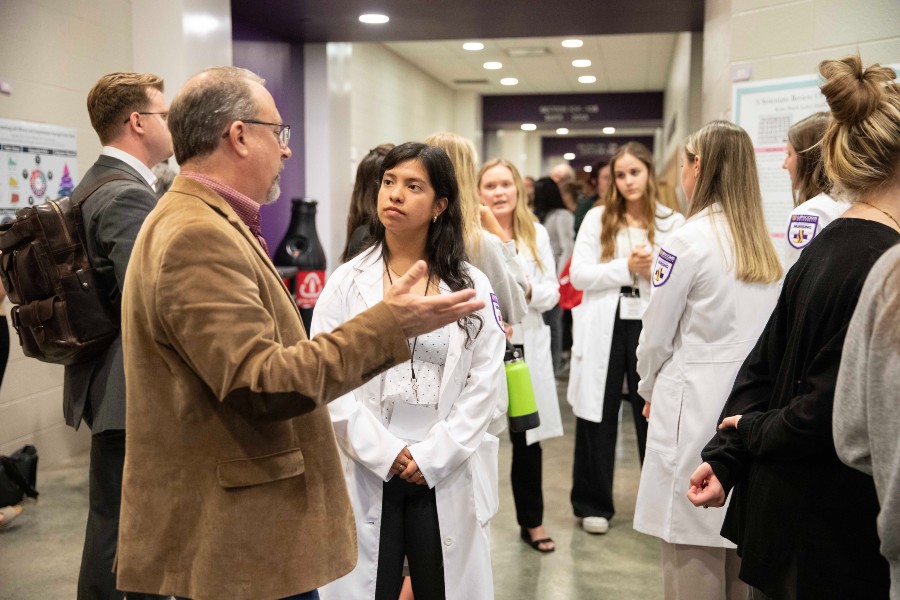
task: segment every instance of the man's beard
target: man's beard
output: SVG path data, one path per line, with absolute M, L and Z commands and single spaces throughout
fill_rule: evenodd
M 280 186 L 280 172 L 275 178 L 269 190 L 268 190 L 264 205 L 270 204 L 276 201 L 280 195 L 281 191 Z

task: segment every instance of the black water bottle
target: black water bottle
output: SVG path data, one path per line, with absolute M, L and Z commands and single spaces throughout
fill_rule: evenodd
M 284 238 L 279 245 L 274 256 L 274 262 L 276 266 L 296 267 L 297 273 L 286 281 L 287 286 L 294 294 L 306 331 L 309 332 L 313 310 L 325 283 L 326 257 L 317 234 L 315 222 L 317 201 L 309 198 L 293 198 L 291 221 Z

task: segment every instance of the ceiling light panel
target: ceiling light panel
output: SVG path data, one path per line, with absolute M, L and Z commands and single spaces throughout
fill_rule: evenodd
M 577 59 L 572 61 L 572 66 L 578 68 L 586 68 L 592 66 L 592 61 L 588 59 Z
M 500 81 L 501 84 L 505 86 L 512 86 L 517 85 L 520 81 L 516 78 L 512 77 L 508 77 L 506 78 L 502 78 Z
M 364 14 L 359 17 L 359 21 L 366 24 L 383 24 L 389 22 L 389 17 L 385 15 L 379 14 Z
M 469 51 L 479 51 L 484 48 L 484 44 L 479 42 L 468 42 L 463 44 L 463 49 Z
M 493 61 L 489 61 L 491 62 L 486 62 L 483 64 L 483 68 L 490 70 L 498 70 L 502 68 L 503 67 L 502 63 Z
M 535 131 L 537 128 L 536 124 L 530 123 L 524 123 L 520 126 L 522 131 Z
M 566 48 L 579 48 L 583 46 L 583 41 L 579 39 L 566 39 L 561 42 L 561 45 Z

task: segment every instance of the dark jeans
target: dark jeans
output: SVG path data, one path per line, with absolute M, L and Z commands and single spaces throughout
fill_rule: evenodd
M 0 384 L 1 386 L 8 361 L 10 346 L 10 338 L 8 322 L 6 316 L 0 314 Z
M 108 430 L 92 435 L 89 477 L 89 509 L 77 593 L 78 600 L 121 600 L 126 594 L 116 590 L 116 575 L 111 571 L 117 544 L 123 471 L 125 451 L 125 430 Z M 143 600 L 160 599 L 157 595 L 134 593 L 128 593 L 129 600 Z
M 443 600 L 445 595 L 442 544 L 434 489 L 405 481 L 396 476 L 383 485 L 383 496 L 375 600 L 397 600 L 402 586 L 404 556 L 408 562 L 413 592 L 416 600 Z
M 529 446 L 526 441 L 526 432 L 509 432 L 512 445 L 511 480 L 518 525 L 522 527 L 533 528 L 542 524 L 544 506 L 542 492 L 542 449 L 539 441 Z
M 602 422 L 596 423 L 578 418 L 576 422 L 575 444 L 571 501 L 575 517 L 599 516 L 609 519 L 615 514 L 612 491 L 618 426 L 618 416 L 621 405 L 623 377 L 627 376 L 628 390 L 628 399 L 631 405 L 637 436 L 639 455 L 642 464 L 645 451 L 648 423 L 641 414 L 644 402 L 636 393 L 639 379 L 636 369 L 636 351 L 641 330 L 641 321 L 620 319 L 617 311 L 612 337 L 605 390 Z

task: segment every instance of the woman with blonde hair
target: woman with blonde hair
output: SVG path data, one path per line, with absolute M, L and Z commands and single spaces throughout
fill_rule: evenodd
M 596 534 L 606 533 L 615 511 L 612 490 L 619 411 L 621 406 L 623 379 L 627 377 L 628 395 L 635 424 L 640 460 L 644 460 L 647 424 L 641 414 L 643 403 L 637 392 L 636 352 L 643 313 L 649 300 L 652 254 L 684 220 L 683 216 L 657 203 L 656 186 L 652 155 L 642 144 L 630 142 L 619 148 L 609 164 L 613 181 L 606 194 L 606 205 L 593 208 L 586 214 L 577 236 L 570 269 L 571 285 L 584 291 L 582 304 L 572 309 L 573 333 L 568 398 L 576 416 L 576 432 L 571 499 L 573 511 L 585 531 Z
M 822 90 L 834 116 L 821 142 L 827 178 L 853 201 L 851 207 L 814 239 L 785 278 L 780 297 L 764 331 L 741 368 L 723 410 L 718 432 L 701 452 L 703 462 L 691 476 L 688 497 L 695 506 L 722 507 L 733 488 L 721 534 L 736 544 L 741 556 L 740 578 L 755 588 L 752 598 L 837 600 L 850 598 L 887 599 L 890 582 L 888 564 L 880 553 L 876 522 L 879 506 L 872 477 L 843 464 L 837 457 L 832 429 L 835 387 L 847 329 L 868 273 L 882 254 L 900 241 L 900 92 L 892 69 L 875 65 L 865 69 L 858 56 L 821 62 Z M 895 400 L 888 414 L 896 414 Z
M 650 422 L 634 521 L 635 530 L 662 538 L 664 594 L 665 599 L 698 598 L 747 599 L 748 587 L 737 578 L 740 562 L 732 544 L 720 536 L 722 513 L 697 513 L 683 493 L 676 493 L 690 477 L 709 431 L 713 431 L 740 365 L 757 340 L 776 301 L 782 271 L 764 219 L 753 145 L 746 131 L 727 121 L 713 121 L 691 136 L 683 148 L 681 173 L 683 187 L 689 203 L 688 219 L 659 249 L 652 272 L 653 293 L 646 311 L 637 356 L 640 381 L 638 392 L 647 402 L 644 411 Z
M 821 141 L 831 117 L 829 112 L 818 112 L 799 121 L 790 127 L 786 147 L 786 156 L 783 167 L 790 175 L 795 207 L 790 215 L 785 240 L 784 266 L 786 271 L 795 264 L 801 253 L 818 233 L 843 213 L 850 205 L 847 201 L 832 198 L 829 194 L 830 185 L 821 160 Z
M 550 349 L 550 329 L 541 316 L 558 303 L 559 289 L 549 236 L 545 228 L 537 222 L 527 205 L 523 182 L 518 170 L 508 161 L 495 159 L 484 164 L 477 177 L 481 200 L 492 212 L 507 236 L 515 242 L 530 285 L 526 293 L 528 311 L 520 325 L 513 328 L 511 342 L 520 347 L 530 371 L 541 422 L 540 427 L 524 432 L 510 432 L 512 447 L 511 480 L 521 538 L 538 552 L 552 552 L 556 547 L 543 525 L 542 450 L 539 441 L 563 435 Z
M 516 254 L 515 242 L 506 235 L 491 212 L 479 202 L 475 167 L 477 156 L 474 146 L 468 139 L 451 132 L 439 132 L 426 138 L 425 143 L 442 149 L 448 154 L 454 167 L 459 188 L 463 227 L 463 234 L 468 260 L 477 268 L 486 274 L 497 296 L 503 318 L 508 324 L 517 324 L 524 318 L 528 309 L 525 298 L 527 283 L 524 272 Z

